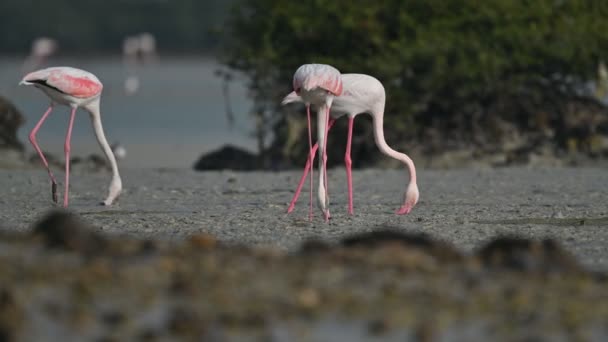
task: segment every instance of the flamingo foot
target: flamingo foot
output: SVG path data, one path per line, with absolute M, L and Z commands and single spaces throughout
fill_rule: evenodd
M 106 206 L 110 206 L 114 203 L 114 199 L 109 198 L 105 200 L 101 202 L 100 201 L 100 205 Z
M 412 211 L 413 207 L 413 205 L 409 204 L 404 204 L 403 206 L 398 209 L 395 213 L 395 214 L 400 215 L 404 215 L 408 214 Z
M 329 222 L 329 219 L 331 219 L 331 217 L 329 209 L 325 209 L 327 210 L 323 210 L 324 218 L 325 218 L 325 222 Z
M 119 177 L 113 179 L 109 188 L 109 193 L 105 201 L 101 202 L 101 204 L 105 206 L 109 206 L 121 195 L 122 191 L 122 182 L 120 178 Z
M 52 200 L 54 203 L 58 203 L 57 186 L 56 182 L 53 181 L 52 184 Z
M 108 196 L 108 198 L 100 203 L 101 205 L 106 206 L 110 206 L 115 202 L 118 197 L 118 193 L 117 195 L 113 196 L 112 195 Z

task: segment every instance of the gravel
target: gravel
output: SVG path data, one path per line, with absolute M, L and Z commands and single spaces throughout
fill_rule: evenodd
M 76 169 L 71 175 L 70 209 L 104 234 L 172 240 L 181 240 L 194 234 L 208 233 L 229 244 L 260 245 L 292 250 L 304 240 L 312 237 L 332 241 L 350 234 L 389 227 L 404 232 L 421 232 L 454 245 L 469 253 L 496 236 L 507 235 L 538 239 L 555 238 L 585 265 L 597 270 L 608 270 L 608 172 L 601 168 L 525 168 L 426 170 L 417 171 L 421 199 L 410 215 L 396 216 L 393 211 L 399 207 L 407 182 L 407 175 L 401 170 L 366 169 L 353 172 L 355 216 L 349 216 L 346 211 L 346 179 L 344 169 L 328 170 L 332 219 L 326 224 L 315 202 L 315 217 L 312 223 L 308 221 L 307 184 L 294 212 L 286 215 L 286 210 L 300 175 L 300 171 L 278 172 L 197 172 L 185 169 L 122 169 L 124 191 L 115 206 L 107 207 L 98 205 L 105 196 L 110 176 L 103 172 L 91 173 Z M 0 227 L 6 231 L 27 231 L 43 215 L 56 206 L 51 202 L 50 185 L 45 170 L 0 170 L 1 187 L 5 195 L 0 198 Z

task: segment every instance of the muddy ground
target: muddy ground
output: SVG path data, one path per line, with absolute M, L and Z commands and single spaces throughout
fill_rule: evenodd
M 72 181 L 70 216 L 44 216 L 54 208 L 46 175 L 42 170 L 0 170 L 2 195 L 0 214 L 3 235 L 0 241 L 0 340 L 134 340 L 167 341 L 179 337 L 195 340 L 330 341 L 401 340 L 605 340 L 608 336 L 608 293 L 605 272 L 608 265 L 607 197 L 608 175 L 602 168 L 506 169 L 419 171 L 420 202 L 409 216 L 394 216 L 406 184 L 403 172 L 395 170 L 366 170 L 354 172 L 355 216 L 347 216 L 344 170 L 330 170 L 332 220 L 326 224 L 318 211 L 313 223 L 307 221 L 306 192 L 293 214 L 284 214 L 299 174 L 295 172 L 270 173 L 196 172 L 185 170 L 123 170 L 124 193 L 116 207 L 100 207 L 109 175 L 75 172 Z

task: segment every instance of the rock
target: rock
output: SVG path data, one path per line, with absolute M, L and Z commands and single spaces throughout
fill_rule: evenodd
M 204 336 L 208 327 L 196 311 L 186 307 L 175 307 L 169 315 L 167 324 L 170 332 L 175 335 L 182 337 L 191 337 L 193 341 L 198 337 Z
M 328 252 L 332 246 L 326 242 L 320 239 L 313 238 L 307 240 L 303 242 L 299 249 L 299 253 L 303 255 L 318 253 L 324 252 Z
M 0 341 L 11 341 L 16 340 L 19 330 L 23 328 L 24 313 L 22 307 L 18 302 L 14 292 L 3 286 L 0 289 Z
M 24 148 L 23 144 L 18 139 L 17 134 L 19 127 L 25 123 L 25 118 L 17 109 L 14 105 L 2 96 L 0 96 L 0 149 L 11 149 L 23 152 Z
M 311 288 L 305 288 L 297 292 L 296 296 L 297 304 L 306 309 L 313 309 L 319 306 L 321 302 L 321 299 L 319 294 L 315 289 Z
M 434 240 L 423 234 L 410 234 L 388 229 L 379 230 L 355 235 L 342 239 L 341 244 L 345 247 L 358 247 L 377 248 L 390 245 L 399 245 L 405 248 L 417 249 L 435 257 L 437 260 L 446 261 L 457 261 L 462 260 L 463 255 L 451 245 L 440 241 Z
M 103 170 L 111 170 L 111 168 L 105 157 L 100 156 L 96 154 L 91 154 L 85 158 L 79 157 L 74 157 L 70 159 L 70 166 L 72 169 L 76 168 L 88 171 L 89 172 L 97 172 Z
M 197 248 L 202 249 L 210 249 L 214 248 L 217 244 L 217 242 L 216 238 L 212 235 L 205 233 L 199 233 L 201 234 L 197 234 L 190 236 L 189 241 L 191 245 Z
M 199 160 L 194 164 L 194 169 L 198 171 L 211 170 L 224 170 L 228 169 L 233 170 L 248 171 L 258 169 L 260 165 L 257 155 L 243 149 L 232 146 L 226 145 L 217 150 L 208 153 L 201 156 Z
M 478 251 L 477 256 L 481 262 L 486 268 L 493 269 L 508 269 L 516 271 L 546 274 L 547 273 L 577 273 L 582 272 L 582 268 L 571 254 L 566 251 L 555 241 L 551 239 L 546 239 L 539 241 L 515 237 L 500 237 L 487 244 Z
M 91 256 L 102 252 L 106 246 L 106 240 L 96 233 L 87 225 L 83 223 L 73 214 L 64 211 L 56 210 L 47 215 L 34 226 L 33 234 L 42 236 L 47 246 L 53 248 L 60 248 L 80 253 L 84 255 Z

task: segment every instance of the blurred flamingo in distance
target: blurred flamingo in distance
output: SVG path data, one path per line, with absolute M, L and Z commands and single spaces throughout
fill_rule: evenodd
M 140 87 L 140 81 L 136 71 L 138 67 L 144 64 L 156 62 L 158 60 L 158 56 L 156 48 L 156 38 L 151 33 L 145 32 L 132 36 L 127 36 L 123 41 L 123 60 L 128 74 L 124 82 L 124 86 L 125 94 L 130 95 L 137 93 Z
M 58 49 L 58 44 L 56 40 L 48 37 L 37 37 L 32 43 L 30 53 L 26 58 L 23 65 L 23 69 L 26 71 L 30 71 L 36 69 L 40 67 L 47 62 L 48 58 L 56 53 Z

